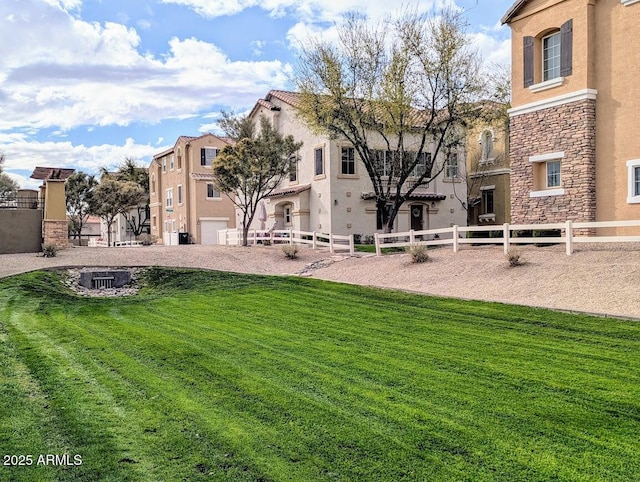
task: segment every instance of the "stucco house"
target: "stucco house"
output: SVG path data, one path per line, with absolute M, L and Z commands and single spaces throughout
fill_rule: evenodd
M 169 245 L 176 245 L 182 243 L 217 244 L 217 230 L 235 228 L 235 210 L 232 201 L 225 195 L 216 190 L 212 176 L 212 162 L 220 150 L 230 143 L 224 139 L 208 133 L 198 137 L 183 136 L 179 137 L 173 147 L 154 155 L 149 167 L 151 234 L 158 237 L 159 242 Z
M 468 225 L 501 225 L 510 221 L 510 178 L 508 136 L 508 128 L 504 115 L 505 105 L 491 102 L 483 102 L 478 104 L 478 108 L 484 111 L 472 125 L 467 126 L 466 138 L 467 183 L 469 192 L 468 215 Z
M 372 194 L 373 189 L 369 176 L 351 145 L 347 142 L 313 133 L 296 114 L 298 94 L 293 92 L 273 90 L 256 103 L 250 114 L 251 118 L 258 122 L 260 116 L 266 116 L 277 130 L 285 135 L 291 134 L 296 140 L 304 142 L 302 148 L 291 160 L 291 171 L 278 188 L 266 199 L 267 227 L 271 227 L 345 235 L 356 234 L 364 236 L 383 231 Z M 464 149 L 463 147 L 448 158 L 443 172 L 426 187 L 416 191 L 411 199 L 402 208 L 396 219 L 394 231 L 422 230 L 450 226 L 454 224 L 465 225 L 467 215 L 462 203 L 466 203 L 467 194 Z M 256 217 L 251 228 L 259 229 L 260 223 Z
M 567 220 L 593 221 L 640 219 L 640 143 L 637 132 L 637 122 L 640 109 L 638 82 L 640 75 L 640 37 L 636 34 L 640 20 L 640 0 L 517 0 L 501 20 L 510 26 L 512 33 L 512 106 L 510 113 L 511 216 L 513 223 L 556 222 Z

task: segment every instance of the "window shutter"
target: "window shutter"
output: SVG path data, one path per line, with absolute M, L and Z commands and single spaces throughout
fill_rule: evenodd
M 561 34 L 561 44 L 560 75 L 564 77 L 572 75 L 572 18 L 562 25 L 560 30 Z
M 534 37 L 530 36 L 526 36 L 523 38 L 524 82 L 524 88 L 528 87 L 534 84 Z
M 206 164 L 206 150 L 203 148 L 201 148 L 201 166 L 205 166 Z

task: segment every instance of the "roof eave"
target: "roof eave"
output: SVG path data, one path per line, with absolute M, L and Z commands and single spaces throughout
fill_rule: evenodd
M 520 9 L 526 2 L 528 0 L 517 0 L 509 9 L 501 19 L 501 24 L 503 25 L 509 23 L 517 13 Z

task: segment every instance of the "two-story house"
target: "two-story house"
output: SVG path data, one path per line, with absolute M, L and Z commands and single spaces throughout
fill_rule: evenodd
M 303 145 L 297 155 L 292 157 L 290 173 L 278 188 L 267 199 L 268 227 L 274 226 L 278 229 L 290 229 L 347 235 L 351 234 L 372 235 L 376 232 L 382 232 L 381 218 L 378 214 L 373 196 L 372 184 L 362 162 L 358 159 L 354 149 L 348 142 L 313 133 L 295 113 L 299 95 L 294 92 L 271 90 L 265 98 L 258 101 L 249 116 L 256 121 L 264 114 L 278 131 L 286 135 L 291 134 L 296 141 L 302 141 Z M 464 149 L 460 150 L 448 158 L 442 174 L 430 182 L 428 187 L 417 190 L 409 201 L 402 208 L 396 220 L 395 231 L 431 229 L 453 225 L 466 225 L 466 212 L 463 206 L 467 196 Z M 253 226 L 259 229 L 258 222 L 255 218 Z M 384 154 L 382 141 L 379 151 Z
M 510 221 L 510 173 L 508 152 L 508 130 L 504 113 L 505 105 L 492 102 L 478 103 L 478 109 L 482 110 L 476 121 L 471 125 L 467 126 L 466 141 L 467 182 L 469 193 L 468 225 L 500 225 Z
M 640 219 L 640 142 L 636 131 L 640 107 L 638 80 L 640 76 L 640 37 L 636 34 L 640 20 L 640 0 L 517 0 L 502 19 L 512 30 L 512 107 L 510 114 L 511 215 L 513 223 L 552 222 L 568 220 L 597 221 Z
M 154 155 L 149 167 L 151 226 L 151 234 L 157 236 L 159 241 L 167 245 L 173 245 L 190 243 L 203 244 L 217 244 L 217 230 L 236 227 L 234 204 L 225 194 L 218 192 L 213 182 L 212 173 L 212 163 L 219 151 L 229 144 L 227 140 L 209 133 L 198 137 L 180 136 L 172 148 Z

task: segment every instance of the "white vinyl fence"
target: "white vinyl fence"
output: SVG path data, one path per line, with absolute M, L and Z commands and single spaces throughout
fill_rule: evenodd
M 339 235 L 314 232 L 290 230 L 250 230 L 248 234 L 248 244 L 253 245 L 260 243 L 265 244 L 292 244 L 307 245 L 315 249 L 322 247 L 328 248 L 332 254 L 338 252 L 347 252 L 353 256 L 355 249 L 353 235 Z M 242 230 L 238 229 L 226 229 L 218 231 L 218 243 L 222 245 L 242 245 Z
M 566 255 L 572 255 L 574 243 L 599 243 L 640 242 L 640 220 L 624 221 L 580 222 L 567 221 L 561 223 L 545 224 L 527 224 L 513 225 L 506 223 L 501 226 L 472 226 L 464 227 L 455 225 L 449 228 L 382 234 L 375 234 L 376 255 L 380 256 L 382 248 L 399 247 L 405 247 L 413 245 L 451 245 L 455 253 L 461 244 L 502 244 L 506 255 L 512 245 L 549 243 L 566 245 Z M 596 230 L 608 228 L 636 228 L 637 235 L 624 236 L 618 235 L 595 235 Z M 560 230 L 561 236 L 547 237 L 542 233 Z M 522 237 L 521 233 L 530 231 L 540 234 L 537 236 Z M 472 233 L 487 233 L 477 237 Z M 582 231 L 576 236 L 576 230 Z

